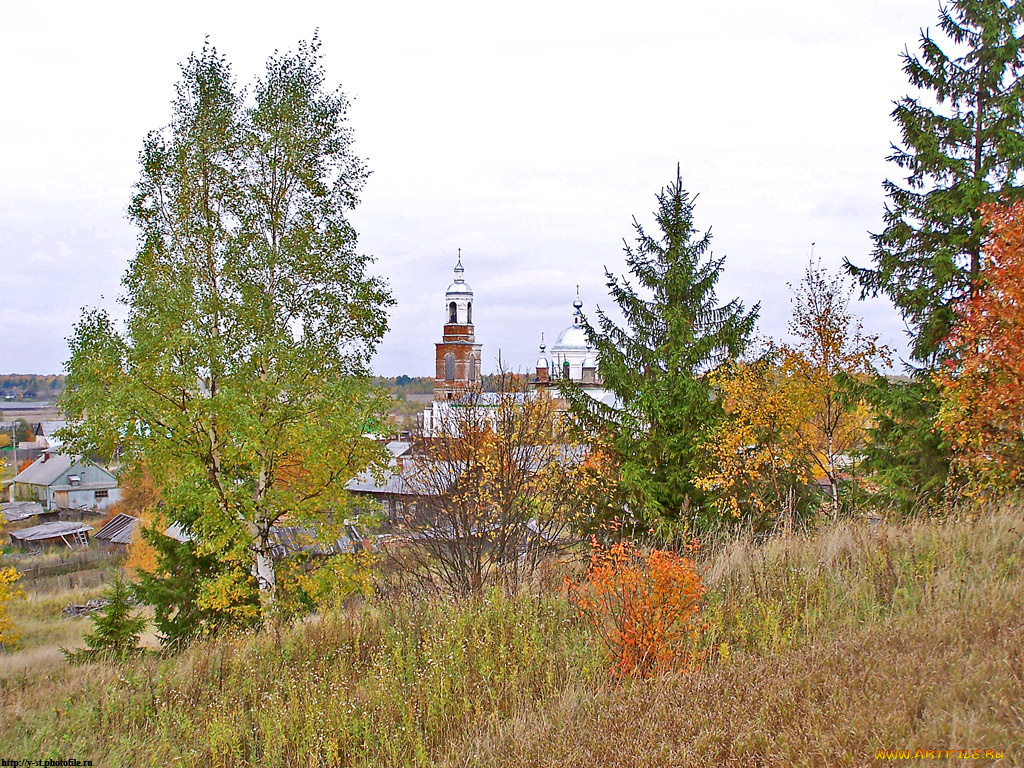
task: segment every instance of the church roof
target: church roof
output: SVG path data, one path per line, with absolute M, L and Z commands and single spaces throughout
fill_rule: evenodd
M 573 303 L 574 310 L 573 323 L 561 332 L 551 350 L 552 354 L 568 352 L 588 352 L 588 343 L 586 333 L 582 325 L 583 318 L 582 311 L 583 303 L 578 297 Z
M 454 269 L 455 279 L 449 286 L 446 292 L 446 297 L 467 296 L 472 296 L 473 292 L 470 286 L 463 280 L 464 268 L 461 262 L 461 254 Z

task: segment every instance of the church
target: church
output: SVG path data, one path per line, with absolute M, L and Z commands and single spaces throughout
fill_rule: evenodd
M 452 281 L 444 294 L 444 321 L 441 340 L 435 344 L 435 372 L 432 403 L 422 413 L 420 426 L 424 435 L 433 436 L 453 407 L 460 407 L 466 395 L 481 386 L 482 344 L 476 340 L 473 318 L 474 292 L 466 280 L 460 250 Z M 578 383 L 594 398 L 610 404 L 614 398 L 602 387 L 595 350 L 588 344 L 583 324 L 582 302 L 577 290 L 571 322 L 559 335 L 549 353 L 541 333 L 540 354 L 529 376 L 530 388 L 555 390 L 560 379 L 568 379 Z M 490 399 L 484 392 L 476 401 L 485 407 Z

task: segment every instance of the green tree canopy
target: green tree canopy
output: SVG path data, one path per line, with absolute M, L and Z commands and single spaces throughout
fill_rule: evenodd
M 700 235 L 693 224 L 693 205 L 677 171 L 677 178 L 657 195 L 658 237 L 649 235 L 635 219 L 636 244 L 625 246 L 627 267 L 636 283 L 605 270 L 610 295 L 626 320 L 622 327 L 598 307 L 596 325 L 585 319 L 583 324 L 591 345 L 595 348 L 604 387 L 615 394 L 619 407 L 604 406 L 570 383 L 563 383 L 563 392 L 584 427 L 599 435 L 614 454 L 637 522 L 671 535 L 679 524 L 703 527 L 717 523 L 715 507 L 696 481 L 704 470 L 705 441 L 724 413 L 707 375 L 714 367 L 741 354 L 755 325 L 759 304 L 747 313 L 738 298 L 720 305 L 714 291 L 725 260 L 710 255 L 711 230 Z
M 903 183 L 886 179 L 885 228 L 874 236 L 873 267 L 847 266 L 859 280 L 865 294 L 889 296 L 905 319 L 913 335 L 912 358 L 930 364 L 945 356 L 944 345 L 951 328 L 955 303 L 971 290 L 972 281 L 983 271 L 982 244 L 987 233 L 978 206 L 1020 194 L 1018 175 L 1024 165 L 1024 53 L 1018 33 L 1024 16 L 1024 2 L 1000 0 L 956 0 L 940 7 L 939 26 L 947 40 L 941 45 L 928 30 L 921 31 L 920 54 L 903 53 L 904 71 L 917 92 L 898 101 L 892 114 L 901 131 L 902 143 L 894 146 L 889 160 L 907 173 Z
M 141 172 L 129 216 L 139 228 L 139 248 L 124 278 L 126 317 L 122 328 L 103 310 L 85 311 L 70 340 L 67 388 L 60 404 L 75 425 L 68 433 L 71 450 L 109 455 L 116 447 L 130 466 L 144 465 L 160 491 L 169 521 L 178 522 L 196 544 L 195 558 L 222 552 L 225 558 L 247 557 L 260 589 L 264 616 L 273 609 L 276 582 L 270 530 L 279 519 L 318 516 L 345 503 L 345 481 L 381 456 L 374 444 L 361 436 L 367 423 L 380 418 L 386 396 L 369 385 L 368 361 L 387 326 L 385 311 L 392 301 L 382 281 L 367 274 L 370 258 L 359 254 L 347 212 L 356 205 L 367 171 L 351 150 L 352 134 L 346 123 L 347 101 L 341 91 L 327 89 L 317 38 L 293 52 L 273 54 L 247 100 L 235 83 L 227 61 L 210 46 L 190 57 L 183 67 L 169 127 L 147 136 L 140 157 Z M 237 582 L 213 578 L 200 585 L 198 603 L 207 607 L 249 600 Z

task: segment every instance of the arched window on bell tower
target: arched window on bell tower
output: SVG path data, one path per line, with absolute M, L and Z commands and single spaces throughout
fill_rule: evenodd
M 472 316 L 472 302 L 468 302 L 467 307 L 467 324 L 472 324 L 473 321 Z
M 563 378 L 569 381 L 570 377 L 570 360 L 565 360 L 562 365 L 563 365 Z
M 472 382 L 476 382 L 478 373 L 477 369 L 478 365 L 475 355 L 470 355 L 469 380 Z
M 445 357 L 445 361 L 444 365 L 445 369 L 445 381 L 454 381 L 455 377 L 455 355 L 449 352 Z
M 454 324 L 458 322 L 457 317 L 457 305 L 454 301 L 450 303 L 448 308 L 449 310 L 449 323 Z

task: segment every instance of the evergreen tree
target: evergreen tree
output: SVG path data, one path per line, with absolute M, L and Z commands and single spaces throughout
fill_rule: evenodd
M 923 94 L 901 98 L 892 114 L 901 130 L 902 144 L 894 147 L 889 160 L 908 173 L 905 186 L 891 180 L 883 182 L 886 194 L 885 227 L 874 239 L 874 267 L 862 268 L 847 264 L 867 295 L 885 294 L 895 303 L 913 333 L 912 358 L 930 366 L 946 355 L 944 347 L 954 316 L 954 305 L 971 290 L 972 284 L 983 270 L 982 246 L 986 233 L 979 206 L 1019 194 L 1018 175 L 1024 164 L 1024 53 L 1017 31 L 1024 17 L 1024 2 L 999 0 L 954 0 L 950 6 L 941 6 L 939 24 L 956 54 L 946 54 L 927 29 L 921 33 L 921 55 L 903 54 L 904 69 L 910 81 Z
M 677 179 L 657 195 L 658 209 L 655 215 L 660 235 L 651 237 L 635 219 L 636 245 L 625 244 L 627 266 L 637 285 L 605 271 L 610 294 L 626 320 L 622 328 L 598 307 L 596 327 L 585 319 L 583 325 L 596 352 L 604 385 L 617 396 L 617 407 L 604 406 L 570 383 L 563 383 L 563 392 L 583 426 L 599 437 L 614 454 L 636 523 L 668 537 L 683 528 L 706 527 L 717 523 L 714 501 L 697 483 L 705 465 L 705 442 L 724 411 L 714 396 L 708 375 L 714 367 L 741 354 L 752 331 L 759 306 L 746 313 L 739 299 L 719 306 L 714 290 L 725 260 L 710 255 L 711 230 L 700 235 L 693 224 L 693 201 L 684 189 L 677 169 Z
M 941 503 L 949 472 L 950 453 L 948 444 L 935 423 L 941 401 L 938 390 L 931 376 L 921 375 L 909 380 L 893 381 L 877 375 L 862 383 L 853 380 L 849 381 L 852 391 L 873 405 L 872 423 L 868 430 L 868 441 L 862 461 L 856 466 L 856 473 L 867 481 L 861 490 L 868 491 L 872 504 L 908 515 L 919 510 L 929 514 Z
M 926 29 L 922 32 L 920 54 L 903 53 L 904 71 L 919 93 L 897 101 L 893 113 L 903 139 L 888 159 L 907 172 L 904 185 L 888 179 L 883 183 L 887 198 L 883 231 L 872 236 L 875 244 L 872 267 L 846 266 L 862 285 L 862 296 L 885 294 L 901 313 L 911 333 L 911 383 L 895 383 L 879 378 L 864 390 L 876 414 L 863 466 L 882 500 L 903 509 L 937 503 L 948 478 L 950 455 L 948 444 L 935 424 L 940 402 L 931 378 L 939 363 L 949 356 L 948 342 L 957 303 L 967 295 L 985 268 L 981 249 L 987 233 L 979 208 L 982 204 L 1019 196 L 1018 175 L 1024 164 L 1024 54 L 1018 32 L 1024 16 L 1024 3 L 1013 0 L 956 0 L 940 7 L 939 27 L 948 40 L 945 51 Z
M 142 601 L 154 609 L 154 623 L 163 645 L 174 647 L 212 632 L 224 625 L 243 626 L 255 623 L 259 614 L 259 601 L 254 577 L 246 570 L 244 541 L 239 541 L 225 551 L 209 551 L 193 541 L 179 541 L 156 530 L 143 527 L 142 535 L 147 543 L 156 550 L 156 568 L 153 572 L 139 571 L 135 592 Z
M 101 594 L 108 601 L 101 611 L 91 617 L 94 629 L 83 637 L 87 647 L 81 651 L 64 653 L 70 660 L 84 661 L 103 655 L 123 659 L 138 651 L 138 639 L 149 620 L 144 615 L 132 616 L 134 608 L 131 586 L 119 573 Z

